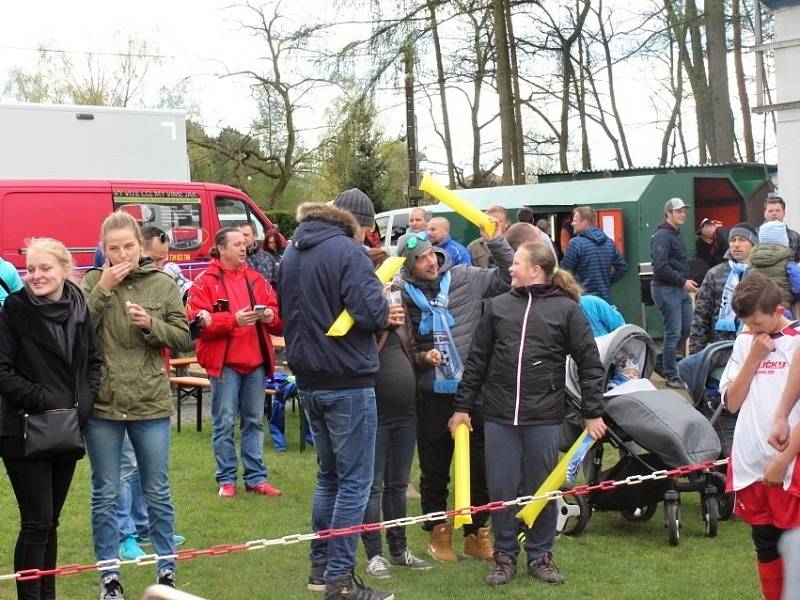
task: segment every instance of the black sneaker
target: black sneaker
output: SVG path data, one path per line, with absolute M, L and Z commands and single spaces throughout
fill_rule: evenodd
M 528 575 L 532 578 L 540 580 L 550 584 L 563 584 L 566 580 L 559 572 L 549 553 L 546 553 L 539 558 L 530 561 L 528 565 Z
M 360 578 L 356 575 L 351 575 L 343 579 L 333 582 L 327 582 L 325 590 L 325 600 L 394 600 L 394 593 L 376 591 L 366 586 Z
M 308 591 L 325 592 L 326 586 L 324 576 L 326 565 L 322 564 L 316 564 L 312 563 L 309 572 L 307 587 Z
M 110 575 L 103 578 L 101 582 L 100 600 L 124 600 L 123 593 L 123 589 L 117 575 Z
M 677 375 L 666 380 L 666 386 L 675 389 L 681 389 L 686 390 L 686 385 Z
M 494 587 L 506 584 L 513 580 L 516 576 L 517 568 L 515 562 L 508 556 L 499 552 L 495 552 L 494 559 L 494 567 L 492 571 L 486 578 L 486 584 Z
M 172 588 L 176 588 L 176 577 L 175 570 L 171 568 L 167 567 L 162 569 L 158 572 L 157 581 L 158 584 Z

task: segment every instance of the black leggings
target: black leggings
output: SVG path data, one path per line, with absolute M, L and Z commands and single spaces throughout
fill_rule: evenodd
M 772 525 L 753 525 L 751 528 L 751 535 L 755 546 L 758 562 L 763 563 L 768 563 L 780 558 L 778 547 L 778 543 L 785 530 L 776 527 Z
M 77 461 L 60 462 L 7 458 L 3 459 L 20 511 L 20 530 L 14 553 L 14 570 L 40 569 L 45 570 L 55 568 L 57 559 L 57 529 L 59 516 L 66 499 Z M 50 576 L 17 584 L 18 600 L 55 600 L 55 576 Z

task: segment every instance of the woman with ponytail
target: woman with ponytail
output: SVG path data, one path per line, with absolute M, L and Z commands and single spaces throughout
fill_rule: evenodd
M 557 465 L 560 427 L 565 415 L 565 367 L 567 354 L 572 357 L 578 368 L 582 402 L 581 411 L 590 434 L 596 439 L 603 436 L 606 428 L 602 419 L 604 370 L 588 323 L 579 306 L 580 288 L 569 272 L 557 269 L 552 252 L 544 245 L 528 243 L 519 246 L 510 269 L 512 290 L 486 301 L 483 316 L 477 328 L 454 405 L 455 411 L 449 425 L 452 433 L 462 422 L 471 428 L 469 414 L 482 402 L 484 425 L 488 490 L 492 501 L 513 499 L 521 493 L 533 493 Z M 526 531 L 525 549 L 529 577 L 553 584 L 563 583 L 564 579 L 551 559 L 556 530 L 556 506 L 550 502 L 530 530 Z M 485 581 L 492 587 L 508 583 L 516 576 L 519 526 L 514 507 L 492 513 L 492 525 L 495 541 L 495 567 Z

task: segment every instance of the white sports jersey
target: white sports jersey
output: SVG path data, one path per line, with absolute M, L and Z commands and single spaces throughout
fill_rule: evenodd
M 800 331 L 796 322 L 774 335 L 775 348 L 760 364 L 750 386 L 749 392 L 740 409 L 734 435 L 731 455 L 733 479 L 732 490 L 740 490 L 762 479 L 764 470 L 778 452 L 767 442 L 773 418 L 781 397 L 793 355 L 800 342 Z M 727 389 L 738 374 L 750 350 L 754 336 L 746 332 L 737 336 L 730 359 L 724 371 L 719 385 L 724 398 Z M 789 424 L 793 429 L 800 420 L 800 401 L 789 414 Z M 795 464 L 794 458 L 788 467 L 783 489 L 789 489 Z

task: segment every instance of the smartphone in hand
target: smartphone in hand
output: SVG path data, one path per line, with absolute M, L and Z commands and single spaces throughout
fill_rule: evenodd
M 268 307 L 265 305 L 263 305 L 258 304 L 253 307 L 253 311 L 257 313 L 263 314 L 265 312 Z

